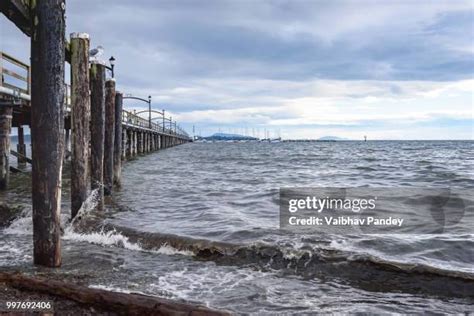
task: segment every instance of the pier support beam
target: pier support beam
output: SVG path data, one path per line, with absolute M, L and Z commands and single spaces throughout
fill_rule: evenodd
M 136 150 L 136 135 L 134 130 L 130 130 L 130 157 L 134 157 L 136 153 L 135 148 Z
M 148 153 L 149 151 L 149 133 L 147 132 L 145 132 L 145 152 Z
M 136 156 L 137 154 L 138 137 L 138 132 L 136 131 L 132 131 L 133 135 L 133 156 Z
M 126 129 L 123 129 L 122 132 L 122 158 L 124 161 L 127 157 L 128 153 L 128 133 Z
M 137 131 L 137 152 L 138 154 L 142 154 L 143 152 L 143 133 L 139 131 L 138 133 Z
M 5 190 L 8 188 L 9 178 L 9 166 L 10 144 L 10 136 L 12 120 L 12 107 L 8 106 L 0 106 L 0 190 Z
M 70 149 L 70 129 L 65 129 L 65 142 L 64 147 L 66 154 Z M 65 158 L 67 158 L 66 156 Z
M 17 152 L 21 155 L 18 155 L 17 160 L 19 166 L 25 166 L 26 164 L 26 159 L 23 157 L 26 157 L 26 148 L 24 136 L 24 128 L 20 125 L 17 130 L 18 134 Z
M 132 150 L 131 149 L 131 143 L 132 135 L 130 129 L 128 129 L 124 132 L 126 132 L 126 157 L 129 158 L 131 157 Z
M 90 75 L 91 87 L 91 186 L 92 190 L 98 190 L 98 202 L 97 206 L 98 210 L 103 210 L 103 198 L 104 194 L 103 179 L 104 144 L 105 130 L 105 66 L 97 63 L 91 65 Z
M 89 69 L 89 38 L 88 34 L 72 33 L 71 38 L 71 117 L 72 140 L 71 153 L 71 219 L 75 217 L 86 199 L 88 195 L 89 152 L 91 107 Z
M 122 134 L 123 136 L 122 127 L 122 116 L 123 100 L 123 96 L 121 92 L 116 92 L 115 101 L 115 127 L 114 129 L 115 133 L 114 146 L 114 160 L 113 158 L 114 164 L 114 184 L 120 188 L 121 182 L 121 176 L 122 154 Z
M 61 182 L 64 148 L 64 105 L 65 31 L 65 0 L 52 0 L 32 2 L 31 9 L 31 118 L 32 148 L 32 183 L 33 229 L 34 248 L 33 255 L 35 264 L 51 267 L 57 267 L 61 265 L 60 230 Z
M 105 106 L 105 128 L 104 151 L 104 195 L 111 195 L 113 186 L 114 168 L 114 149 L 115 127 L 115 79 L 108 79 L 105 84 L 106 93 Z

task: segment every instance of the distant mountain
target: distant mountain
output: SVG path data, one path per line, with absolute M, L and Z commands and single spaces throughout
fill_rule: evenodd
M 333 136 L 323 136 L 325 137 L 318 138 L 318 140 L 323 141 L 339 141 L 348 140 L 350 139 L 344 138 Z
M 202 139 L 209 140 L 257 140 L 257 138 L 236 134 L 218 133 L 216 133 L 212 135 L 207 137 L 203 137 Z

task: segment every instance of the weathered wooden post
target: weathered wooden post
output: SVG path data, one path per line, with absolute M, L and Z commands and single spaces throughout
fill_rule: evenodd
M 153 152 L 154 150 L 154 139 L 155 135 L 152 131 L 150 134 L 150 151 Z
M 114 155 L 114 183 L 117 187 L 121 185 L 121 176 L 122 154 L 122 116 L 123 98 L 123 94 L 119 92 L 116 92 L 115 103 L 115 124 Z
M 136 155 L 136 134 L 134 130 L 132 128 L 130 131 L 130 137 L 131 135 L 130 142 L 131 140 L 130 147 L 130 156 L 133 157 Z
M 145 132 L 145 152 L 148 153 L 149 151 L 149 133 L 147 132 Z
M 136 132 L 133 128 L 131 131 L 131 155 L 132 157 L 136 155 L 137 151 L 137 137 Z
M 104 195 L 111 195 L 113 186 L 114 166 L 114 149 L 115 127 L 115 79 L 108 79 L 105 84 L 106 93 L 105 106 L 105 128 L 104 151 Z
M 143 152 L 143 133 L 140 131 L 138 131 L 137 134 L 137 152 L 138 154 L 142 154 Z
M 65 132 L 65 143 L 64 147 L 66 152 L 70 149 L 70 129 L 67 129 L 66 127 Z
M 148 153 L 148 132 L 144 132 L 145 137 L 144 138 L 145 142 L 144 143 L 145 153 Z
M 91 94 L 91 186 L 92 190 L 98 190 L 98 202 L 97 206 L 98 210 L 103 210 L 103 198 L 104 194 L 103 179 L 104 144 L 105 130 L 105 66 L 99 63 L 95 62 L 91 64 L 90 76 Z
M 26 158 L 25 160 L 26 154 L 26 148 L 24 136 L 24 129 L 21 125 L 17 127 L 18 136 L 17 151 L 19 154 L 17 158 L 18 165 L 24 166 L 26 163 Z
M 133 155 L 136 156 L 137 154 L 138 137 L 138 131 L 134 130 L 133 133 Z
M 122 132 L 123 133 L 122 138 L 122 160 L 124 160 L 127 158 L 128 152 L 128 134 L 127 129 L 123 129 Z
M 57 267 L 61 265 L 60 228 L 61 178 L 64 149 L 64 104 L 65 34 L 65 0 L 51 0 L 49 1 L 32 1 L 30 9 L 31 19 L 31 113 L 32 153 L 32 180 L 34 259 L 35 264 L 51 267 Z
M 129 129 L 127 129 L 127 156 L 129 159 L 132 155 L 132 146 L 133 134 L 131 130 Z
M 148 152 L 151 152 L 152 150 L 152 138 L 153 134 L 150 132 L 148 132 L 147 135 L 147 144 Z
M 72 33 L 70 37 L 71 59 L 71 127 L 72 131 L 71 156 L 71 219 L 76 216 L 82 205 L 87 198 L 88 194 L 89 153 L 91 106 L 89 68 L 89 35 L 85 33 Z
M 5 105 L 0 105 L 0 190 L 5 190 L 8 188 L 9 178 L 9 166 L 10 144 L 10 138 L 12 119 L 12 107 Z

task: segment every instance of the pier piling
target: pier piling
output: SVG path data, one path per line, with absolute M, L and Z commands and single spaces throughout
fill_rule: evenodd
M 138 132 L 137 135 L 137 152 L 138 154 L 142 154 L 143 152 L 143 132 Z
M 71 162 L 71 219 L 75 217 L 88 195 L 89 152 L 91 107 L 90 90 L 89 65 L 89 36 L 85 34 L 72 33 L 71 36 L 71 124 L 72 131 Z
M 115 79 L 108 79 L 105 84 L 106 93 L 105 104 L 105 128 L 104 151 L 104 195 L 111 195 L 113 186 L 114 162 L 114 149 L 115 127 Z
M 9 178 L 9 165 L 10 143 L 10 136 L 12 120 L 12 107 L 3 105 L 4 106 L 0 105 L 0 190 L 5 190 L 8 188 Z
M 122 132 L 122 160 L 124 160 L 127 158 L 128 154 L 128 134 L 126 129 L 123 129 Z
M 23 126 L 19 125 L 17 129 L 18 135 L 17 151 L 19 154 L 17 158 L 18 165 L 21 166 L 25 166 L 26 164 L 26 158 L 25 160 L 26 154 L 26 148 L 24 136 L 24 130 Z
M 115 100 L 115 119 L 114 121 L 115 125 L 114 129 L 115 133 L 114 145 L 113 162 L 114 166 L 113 177 L 114 177 L 113 181 L 116 186 L 120 186 L 121 182 L 122 146 L 122 117 L 123 97 L 122 93 L 116 91 Z
M 66 128 L 65 131 L 65 138 L 64 149 L 66 153 L 70 150 L 70 129 Z M 66 157 L 67 155 L 65 154 L 65 158 L 68 158 Z
M 51 0 L 32 2 L 31 9 L 31 113 L 32 153 L 32 184 L 34 263 L 40 265 L 51 267 L 57 267 L 61 265 L 60 237 L 61 176 L 62 169 L 64 145 L 64 117 L 63 113 L 64 105 L 65 23 L 65 0 Z
M 133 145 L 132 143 L 133 156 L 136 156 L 137 154 L 137 144 L 138 136 L 138 132 L 134 130 L 133 132 L 132 130 L 133 136 Z
M 126 136 L 127 141 L 126 150 L 126 154 L 127 158 L 130 158 L 132 155 L 132 142 L 133 134 L 131 130 L 126 130 L 127 138 Z
M 103 179 L 104 151 L 105 123 L 105 66 L 98 63 L 93 63 L 91 66 L 90 75 L 91 97 L 91 190 L 98 190 L 98 199 L 97 210 L 103 210 L 103 198 L 104 194 Z

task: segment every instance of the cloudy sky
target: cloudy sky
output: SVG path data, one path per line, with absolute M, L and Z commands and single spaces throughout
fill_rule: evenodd
M 102 45 L 108 54 L 116 58 L 116 76 L 119 89 L 123 92 L 145 97 L 152 94 L 155 109 L 165 108 L 189 131 L 196 125 L 196 132 L 206 135 L 219 131 L 244 133 L 263 136 L 264 131 L 287 138 L 314 138 L 329 135 L 357 139 L 366 135 L 371 139 L 474 139 L 473 123 L 474 101 L 474 2 L 458 0 L 339 1 L 221 0 L 133 0 L 67 0 L 67 32 L 88 32 L 93 46 Z M 28 62 L 29 56 L 29 40 L 1 15 L 0 49 Z M 140 108 L 140 104 L 126 102 L 126 108 Z

